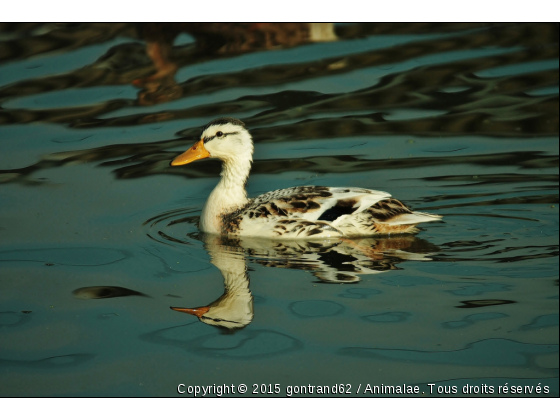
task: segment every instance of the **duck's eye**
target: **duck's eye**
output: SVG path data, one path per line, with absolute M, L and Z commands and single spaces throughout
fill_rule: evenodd
M 217 137 L 223 137 L 224 134 L 222 133 L 224 132 L 218 131 L 216 134 Z

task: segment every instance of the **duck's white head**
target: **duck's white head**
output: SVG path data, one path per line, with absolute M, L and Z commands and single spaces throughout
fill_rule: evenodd
M 253 148 L 253 144 L 252 137 L 242 121 L 229 117 L 224 117 L 213 120 L 203 128 L 199 141 L 188 150 L 177 157 L 171 163 L 172 166 L 184 165 L 200 159 L 211 158 L 217 158 L 227 163 L 231 162 L 239 164 L 244 163 L 250 164 L 252 160 Z

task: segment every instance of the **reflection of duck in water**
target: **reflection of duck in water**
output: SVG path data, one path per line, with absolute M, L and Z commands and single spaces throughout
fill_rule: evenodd
M 387 193 L 361 188 L 339 188 L 315 186 L 305 186 L 273 191 L 249 200 L 245 188 L 251 166 L 253 150 L 253 139 L 242 121 L 232 118 L 220 118 L 211 122 L 203 129 L 200 140 L 187 151 L 174 159 L 170 165 L 174 166 L 187 164 L 197 160 L 212 157 L 223 161 L 221 180 L 210 195 L 202 211 L 199 228 L 205 232 L 231 236 L 271 237 L 282 238 L 355 237 L 397 233 L 415 233 L 417 223 L 441 220 L 441 216 L 413 211 Z
M 204 241 L 211 257 L 211 261 L 221 272 L 224 278 L 224 293 L 220 298 L 206 306 L 191 309 L 187 308 L 170 307 L 174 310 L 195 315 L 203 322 L 207 324 L 230 329 L 242 328 L 249 324 L 253 318 L 253 298 L 249 286 L 249 279 L 245 259 L 242 253 L 232 252 L 230 248 L 219 244 L 221 238 L 215 237 L 209 237 Z
M 230 238 L 213 235 L 203 235 L 205 246 L 211 257 L 211 261 L 221 272 L 224 278 L 224 292 L 222 296 L 207 306 L 192 308 L 171 307 L 171 309 L 197 316 L 203 323 L 228 329 L 239 329 L 249 324 L 253 318 L 253 298 L 250 290 L 245 255 L 253 261 L 265 266 L 298 269 L 310 271 L 324 283 L 354 283 L 360 281 L 359 274 L 375 274 L 394 269 L 397 263 L 406 260 L 429 260 L 429 254 L 437 250 L 435 246 L 413 236 L 401 236 L 397 238 L 363 238 L 353 241 L 344 239 L 290 240 L 286 241 L 264 238 Z
M 377 274 L 390 270 L 397 269 L 396 264 L 403 261 L 431 261 L 430 255 L 439 249 L 426 241 L 411 235 L 401 235 L 396 237 L 378 237 L 358 238 L 351 240 L 346 238 L 302 240 L 293 240 L 283 241 L 265 238 L 256 238 L 228 239 L 232 241 L 237 241 L 253 261 L 268 267 L 294 268 L 309 271 L 322 282 L 329 283 L 353 283 L 361 281 L 359 275 L 372 274 Z

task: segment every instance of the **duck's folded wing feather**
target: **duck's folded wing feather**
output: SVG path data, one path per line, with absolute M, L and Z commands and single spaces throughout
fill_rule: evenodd
M 251 218 L 256 220 L 270 217 L 295 218 L 311 221 L 319 221 L 332 222 L 342 215 L 360 212 L 381 200 L 391 197 L 389 193 L 361 188 L 339 188 L 316 186 L 301 186 L 269 192 L 255 198 L 243 211 Z

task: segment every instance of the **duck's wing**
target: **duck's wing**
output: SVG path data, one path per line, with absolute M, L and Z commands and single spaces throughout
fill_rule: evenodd
M 286 238 L 303 238 L 309 236 L 340 236 L 344 233 L 336 228 L 333 222 L 342 216 L 362 211 L 379 201 L 390 197 L 389 193 L 360 188 L 339 188 L 316 186 L 303 186 L 277 190 L 258 196 L 240 210 L 224 216 L 224 234 L 250 236 L 280 236 Z
M 287 218 L 295 218 L 310 221 L 320 221 L 331 222 L 343 215 L 360 212 L 382 200 L 391 197 L 389 193 L 361 188 L 338 188 L 318 186 L 301 186 L 269 192 L 255 198 L 247 209 L 249 213 L 253 212 L 252 218 L 268 217 L 269 215 Z

